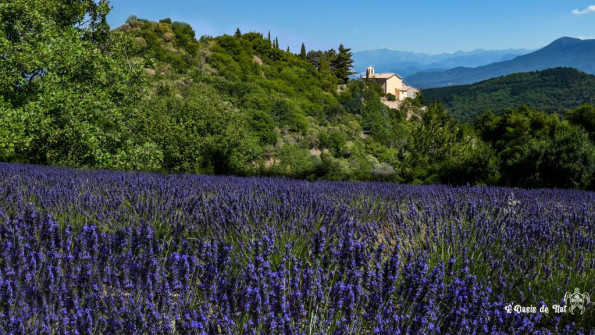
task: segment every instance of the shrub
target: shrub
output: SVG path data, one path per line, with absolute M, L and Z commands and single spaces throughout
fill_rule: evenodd
M 382 163 L 378 164 L 374 165 L 374 166 L 372 170 L 372 174 L 376 179 L 383 180 L 388 180 L 395 176 L 396 175 L 396 171 L 395 170 L 392 166 L 387 163 Z

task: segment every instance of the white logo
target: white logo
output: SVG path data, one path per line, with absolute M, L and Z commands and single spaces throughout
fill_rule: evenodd
M 508 314 L 512 313 L 513 308 L 512 304 L 510 304 L 506 306 L 505 309 Z
M 581 294 L 579 288 L 575 288 L 574 293 L 567 292 L 564 297 L 566 303 L 570 303 L 569 312 L 573 314 L 576 309 L 580 310 L 581 314 L 583 314 L 585 310 L 585 305 L 590 302 L 590 295 L 586 292 Z

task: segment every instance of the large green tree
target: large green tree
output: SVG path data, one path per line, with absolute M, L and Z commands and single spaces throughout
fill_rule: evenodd
M 131 107 L 141 97 L 143 84 L 140 65 L 130 61 L 127 56 L 131 48 L 131 41 L 119 33 L 110 33 L 105 18 L 110 9 L 106 0 L 15 0 L 0 3 L 0 95 L 5 102 L 0 104 L 0 132 L 4 134 L 0 142 L 0 159 L 63 165 L 128 168 L 135 145 L 127 125 L 133 111 Z
M 67 60 L 60 64 L 59 59 L 72 51 L 66 47 L 87 43 L 86 47 L 92 44 L 96 45 L 105 44 L 110 29 L 105 22 L 105 17 L 110 10 L 106 1 L 100 1 L 84 0 L 80 1 L 70 0 L 59 1 L 53 0 L 13 0 L 0 3 L 0 53 L 2 60 L 0 64 L 0 94 L 6 99 L 16 106 L 26 103 L 29 97 L 36 95 L 38 79 L 54 73 L 64 74 L 68 71 L 64 67 Z
M 331 62 L 331 65 L 334 70 L 335 74 L 338 78 L 342 79 L 344 83 L 347 83 L 351 74 L 353 74 L 352 70 L 353 66 L 353 61 L 352 56 L 351 49 L 345 47 L 341 44 L 338 49 L 338 53 Z
M 591 105 L 587 104 L 567 112 L 564 117 L 573 124 L 583 127 L 589 134 L 591 140 L 595 141 L 595 107 Z

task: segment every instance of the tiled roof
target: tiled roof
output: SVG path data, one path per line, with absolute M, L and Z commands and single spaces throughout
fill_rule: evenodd
M 388 79 L 394 76 L 401 78 L 401 77 L 396 74 L 392 73 L 385 73 L 381 74 L 370 74 L 369 77 L 371 79 Z
M 414 87 L 410 86 L 409 86 L 405 84 L 403 84 L 403 86 L 407 91 L 411 90 L 417 92 L 420 90 Z

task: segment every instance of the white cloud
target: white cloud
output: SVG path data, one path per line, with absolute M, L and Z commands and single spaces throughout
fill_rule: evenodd
M 585 10 L 580 11 L 577 9 L 573 10 L 572 13 L 576 15 L 588 14 L 595 13 L 595 5 L 590 5 L 592 6 L 588 6 Z

